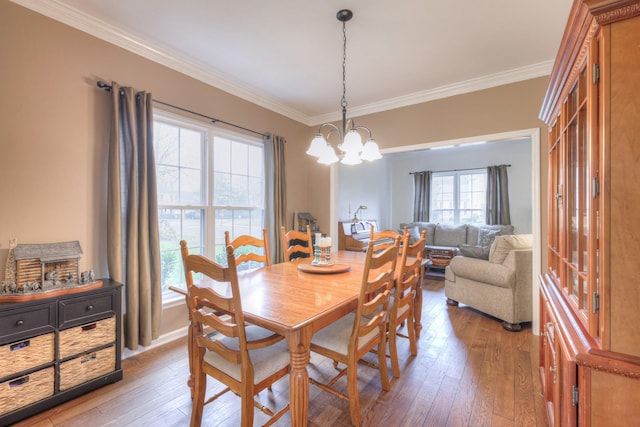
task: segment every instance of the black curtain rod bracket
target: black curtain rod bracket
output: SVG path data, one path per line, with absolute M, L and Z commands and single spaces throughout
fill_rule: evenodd
M 205 115 L 180 107 L 164 102 L 154 99 L 152 99 L 153 102 L 175 109 L 194 115 L 210 120 L 213 123 L 220 123 L 240 129 L 265 137 L 269 135 L 268 133 L 264 133 L 260 132 L 238 125 L 219 119 Z M 103 81 L 98 81 L 96 86 L 108 92 L 112 90 L 112 86 L 107 83 Z

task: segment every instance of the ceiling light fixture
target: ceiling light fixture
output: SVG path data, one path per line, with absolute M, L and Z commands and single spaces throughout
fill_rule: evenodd
M 344 9 L 337 13 L 337 19 L 342 22 L 343 30 L 343 47 L 342 80 L 343 90 L 341 102 L 342 112 L 342 130 L 331 123 L 323 123 L 319 128 L 317 133 L 311 142 L 306 154 L 313 156 L 318 157 L 317 162 L 323 164 L 331 164 L 339 161 L 344 164 L 360 164 L 364 160 L 370 161 L 382 158 L 377 144 L 373 138 L 370 129 L 364 126 L 356 126 L 353 119 L 346 120 L 347 111 L 346 90 L 346 22 L 350 20 L 353 16 L 352 10 Z M 337 148 L 343 153 L 340 161 L 334 149 L 327 141 L 334 132 L 338 134 L 340 142 Z M 368 139 L 363 146 L 360 130 L 368 132 Z M 321 133 L 322 128 L 327 126 L 331 128 L 326 137 Z

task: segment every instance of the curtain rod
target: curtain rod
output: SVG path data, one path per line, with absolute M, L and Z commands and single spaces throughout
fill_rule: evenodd
M 201 114 L 193 111 L 164 102 L 154 99 L 151 100 L 154 102 L 160 104 L 198 116 L 210 120 L 214 123 L 220 123 L 237 128 L 260 135 L 264 137 L 268 136 L 269 134 L 262 133 L 254 130 L 219 119 Z M 108 84 L 103 81 L 98 81 L 97 84 L 98 87 L 106 91 L 111 91 L 112 86 Z
M 481 167 L 477 168 L 473 168 L 457 169 L 450 170 L 436 171 L 431 171 L 432 173 L 451 172 L 463 171 L 472 170 L 484 169 L 487 167 Z M 417 172 L 410 172 L 409 174 L 411 175 L 424 172 L 429 172 L 427 171 L 419 171 Z M 508 165 L 503 165 L 510 168 L 511 166 L 509 163 Z

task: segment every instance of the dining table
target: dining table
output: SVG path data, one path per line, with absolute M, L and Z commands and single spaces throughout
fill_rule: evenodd
M 331 261 L 334 265 L 316 266 L 316 272 L 304 272 L 300 267 L 302 263 L 310 264 L 310 260 L 297 263 L 286 262 L 238 273 L 238 277 L 244 315 L 247 322 L 263 327 L 284 336 L 287 341 L 290 354 L 290 408 L 291 426 L 307 426 L 309 399 L 309 379 L 307 368 L 310 358 L 310 343 L 314 333 L 354 310 L 357 304 L 366 254 L 362 252 L 339 251 L 331 253 Z M 345 266 L 346 272 L 335 272 L 335 266 Z
M 307 368 L 310 358 L 310 344 L 314 333 L 356 309 L 366 256 L 366 252 L 348 251 L 337 251 L 330 254 L 330 265 L 311 266 L 311 259 L 298 262 L 285 262 L 246 271 L 237 271 L 244 316 L 247 322 L 267 329 L 284 336 L 287 341 L 290 354 L 290 408 L 291 426 L 307 426 L 309 399 L 309 379 Z M 419 331 L 417 322 L 415 332 Z M 416 306 L 416 314 L 420 311 Z

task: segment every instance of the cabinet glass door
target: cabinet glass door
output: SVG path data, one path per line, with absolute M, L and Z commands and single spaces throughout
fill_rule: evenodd
M 579 73 L 577 81 L 571 92 L 566 106 L 567 110 L 566 145 L 566 188 L 564 206 L 564 225 L 566 243 L 564 257 L 564 278 L 566 283 L 567 291 L 576 307 L 583 315 L 587 316 L 589 290 L 588 285 L 588 235 L 590 207 L 589 162 L 587 123 L 587 66 Z
M 561 134 L 559 131 L 559 124 L 560 120 L 558 117 L 549 132 L 549 151 L 548 156 L 549 162 L 548 177 L 549 193 L 552 197 L 549 200 L 548 213 L 548 266 L 550 275 L 558 283 L 560 274 L 559 273 L 561 264 L 560 235 L 560 214 L 562 206 L 562 170 L 565 170 L 561 166 L 562 161 L 561 152 Z

